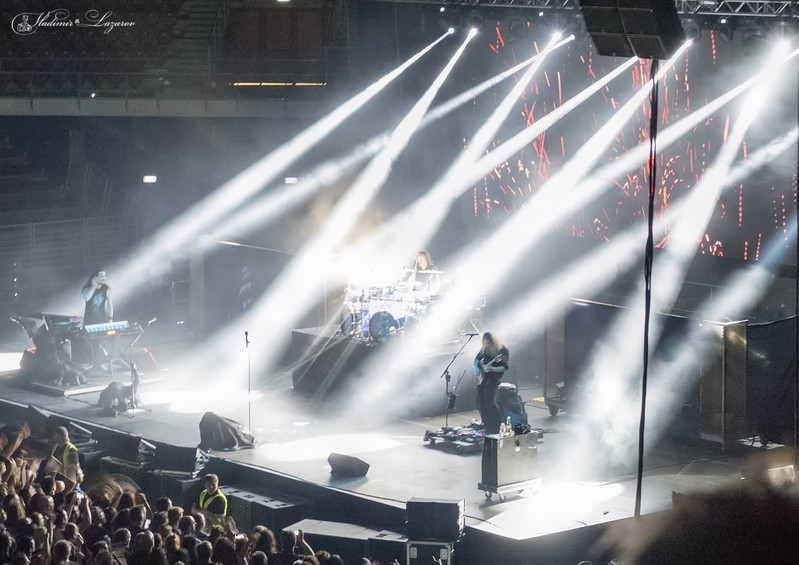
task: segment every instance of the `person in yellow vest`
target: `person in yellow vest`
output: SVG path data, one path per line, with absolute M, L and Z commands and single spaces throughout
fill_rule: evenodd
M 62 426 L 57 426 L 52 433 L 52 439 L 55 445 L 53 449 L 52 456 L 60 465 L 59 472 L 68 479 L 76 484 L 80 484 L 83 474 L 80 468 L 78 449 L 70 440 L 68 430 Z
M 225 495 L 219 488 L 219 477 L 215 474 L 206 474 L 204 477 L 204 483 L 205 489 L 199 494 L 199 505 L 193 505 L 193 513 L 202 513 L 206 518 L 208 526 L 223 525 L 227 512 L 227 500 Z

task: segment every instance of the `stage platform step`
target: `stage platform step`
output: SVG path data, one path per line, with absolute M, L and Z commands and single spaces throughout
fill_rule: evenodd
M 82 385 L 52 385 L 25 380 L 20 380 L 20 384 L 29 390 L 45 394 L 50 396 L 65 397 L 101 392 L 113 382 L 118 381 L 124 384 L 128 383 L 130 377 L 119 375 L 120 379 L 112 379 L 102 380 L 94 377 L 92 381 Z M 139 386 L 161 382 L 163 379 L 160 372 L 155 372 L 141 377 Z

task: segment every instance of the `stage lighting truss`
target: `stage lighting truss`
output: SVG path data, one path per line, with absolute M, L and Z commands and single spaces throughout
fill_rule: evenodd
M 788 18 L 799 22 L 799 3 L 793 0 L 674 0 L 679 14 L 683 15 L 723 17 L 734 18 L 754 17 L 759 18 Z M 474 8 L 478 7 L 517 8 L 523 8 L 543 11 L 580 12 L 578 0 L 371 0 L 384 2 L 426 4 L 448 7 L 463 7 Z

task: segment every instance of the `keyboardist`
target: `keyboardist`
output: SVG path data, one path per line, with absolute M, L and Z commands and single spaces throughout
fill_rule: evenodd
M 113 321 L 113 306 L 111 296 L 111 289 L 107 283 L 106 271 L 96 271 L 83 286 L 81 293 L 86 303 L 84 313 L 83 325 L 88 325 L 109 322 Z

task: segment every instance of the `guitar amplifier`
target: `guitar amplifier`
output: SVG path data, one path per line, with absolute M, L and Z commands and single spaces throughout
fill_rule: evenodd
M 537 449 L 538 435 L 535 431 L 530 433 L 503 437 L 495 435 L 487 435 L 484 440 L 482 456 L 482 484 L 494 487 L 498 487 L 531 480 L 538 478 L 537 465 Z

